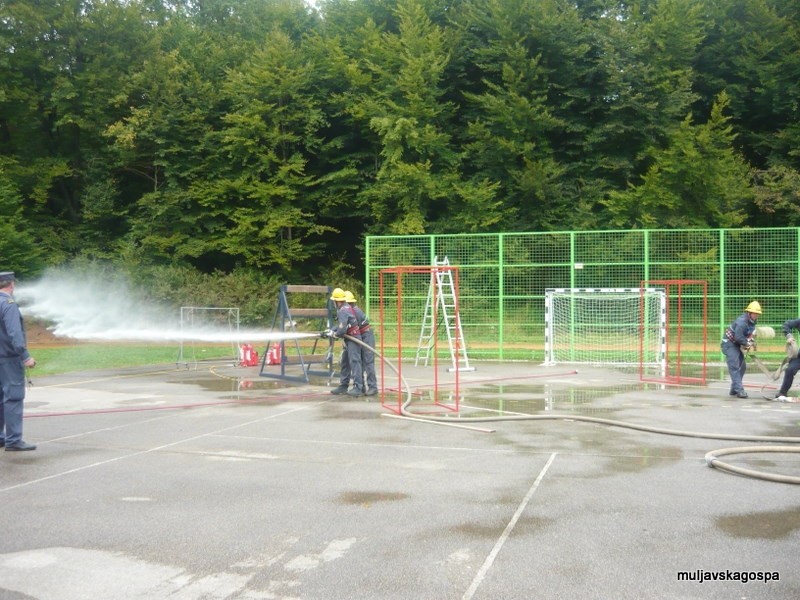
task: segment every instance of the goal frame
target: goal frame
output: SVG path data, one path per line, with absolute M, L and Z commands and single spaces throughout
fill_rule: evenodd
M 666 299 L 665 318 L 667 324 L 664 341 L 664 368 L 657 374 L 650 373 L 644 364 L 640 364 L 640 380 L 646 382 L 673 384 L 706 385 L 707 381 L 708 319 L 708 282 L 704 280 L 678 279 L 663 279 L 659 280 L 642 280 L 641 288 L 656 286 L 665 290 Z M 691 360 L 691 355 L 697 356 L 697 360 Z
M 198 340 L 197 335 L 192 332 L 197 331 L 195 314 L 211 314 L 218 313 L 226 317 L 231 346 L 231 359 L 219 359 L 221 363 L 232 360 L 235 365 L 238 361 L 238 350 L 240 343 L 240 309 L 235 307 L 185 306 L 181 306 L 179 323 L 180 333 L 178 355 L 176 359 L 176 367 L 183 366 L 188 369 L 191 365 L 196 369 L 201 359 L 198 360 L 195 345 Z M 208 319 L 204 323 L 209 323 Z
M 545 365 L 550 366 L 560 363 L 569 363 L 618 366 L 619 367 L 638 367 L 641 373 L 642 366 L 646 365 L 659 370 L 663 369 L 666 352 L 666 291 L 656 287 L 641 287 L 639 288 L 546 288 L 545 296 Z M 600 357 L 588 360 L 581 358 L 575 350 L 575 340 L 580 333 L 576 330 L 577 326 L 572 319 L 566 343 L 572 348 L 570 359 L 559 358 L 562 343 L 556 322 L 555 303 L 556 297 L 568 297 L 574 300 L 578 297 L 587 297 L 591 294 L 597 294 L 596 298 L 601 298 L 603 294 L 636 303 L 639 309 L 634 319 L 619 328 L 626 327 L 628 332 L 637 331 L 635 345 L 629 348 L 627 360 L 604 360 Z M 652 307 L 645 303 L 654 300 L 658 302 L 658 324 L 647 324 L 647 315 L 652 313 Z M 608 329 L 613 332 L 614 325 L 607 321 L 599 324 L 609 323 Z M 601 354 L 599 349 L 590 347 L 589 351 Z
M 397 386 L 386 386 L 388 379 L 385 370 L 385 360 L 380 360 L 381 391 L 381 406 L 397 414 L 402 414 L 405 395 L 403 372 L 404 340 L 418 339 L 423 313 L 410 317 L 406 314 L 412 299 L 413 291 L 408 284 L 409 278 L 419 279 L 416 292 L 424 289 L 425 299 L 430 292 L 436 300 L 439 293 L 436 272 L 448 270 L 453 278 L 456 305 L 454 309 L 458 314 L 459 282 L 457 265 L 406 265 L 384 268 L 379 271 L 379 337 L 380 355 L 385 359 L 390 352 L 389 339 L 393 340 L 396 354 Z M 433 335 L 430 349 L 432 353 L 432 385 L 424 386 L 435 412 L 459 412 L 460 385 L 459 368 L 445 369 L 453 378 L 443 383 L 441 373 L 445 370 L 440 368 L 438 335 Z M 437 323 L 439 316 L 439 302 L 434 302 L 432 307 L 433 313 L 433 323 Z M 395 323 L 388 322 L 390 309 L 396 317 Z M 444 401 L 444 385 L 453 390 L 446 393 L 448 401 Z M 456 357 L 460 350 L 459 341 L 455 340 Z M 411 390 L 411 394 L 417 394 L 416 390 Z

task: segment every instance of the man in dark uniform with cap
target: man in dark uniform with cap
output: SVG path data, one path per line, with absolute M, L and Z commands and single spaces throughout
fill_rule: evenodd
M 24 442 L 22 438 L 23 412 L 23 403 L 25 395 L 25 368 L 35 367 L 36 362 L 27 349 L 23 320 L 18 306 L 12 297 L 16 280 L 13 272 L 0 272 L 0 403 L 3 407 L 0 411 L 0 446 L 5 446 L 5 451 L 28 451 L 37 449 L 35 445 Z

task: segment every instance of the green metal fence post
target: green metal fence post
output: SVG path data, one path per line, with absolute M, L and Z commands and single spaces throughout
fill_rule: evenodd
M 499 358 L 502 361 L 504 357 L 504 307 L 505 303 L 504 292 L 504 266 L 505 262 L 504 251 L 504 236 L 502 233 L 498 235 L 498 287 L 499 311 L 498 334 Z
M 726 287 L 725 283 L 726 281 L 725 257 L 726 253 L 725 242 L 725 229 L 719 229 L 719 266 L 720 270 L 719 293 L 719 313 L 718 334 L 717 338 L 721 339 L 726 327 L 725 323 Z
M 366 239 L 365 250 L 365 281 L 364 304 L 367 311 L 369 310 L 371 298 L 370 273 L 370 269 L 372 264 L 371 259 L 370 250 L 371 240 L 372 238 L 368 236 Z

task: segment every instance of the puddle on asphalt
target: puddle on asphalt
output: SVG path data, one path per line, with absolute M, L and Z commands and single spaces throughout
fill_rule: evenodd
M 773 539 L 787 538 L 792 532 L 800 529 L 800 507 L 795 507 L 790 509 L 738 515 L 721 516 L 716 519 L 716 524 L 718 528 L 728 535 L 740 538 Z
M 800 437 L 800 423 L 794 414 L 788 414 L 786 422 L 778 426 L 771 427 L 767 435 L 771 436 L 788 437 Z M 782 405 L 773 405 L 777 407 Z
M 465 535 L 471 538 L 496 539 L 502 533 L 505 523 L 499 523 L 495 525 L 467 522 L 448 528 L 450 534 L 456 534 Z M 555 521 L 552 519 L 533 516 L 527 516 L 523 515 L 517 521 L 514 528 L 515 535 L 532 534 L 536 533 L 550 526 Z
M 684 458 L 684 452 L 680 447 L 643 447 L 630 451 L 635 456 L 610 458 L 606 464 L 606 472 L 615 473 L 630 473 L 643 471 L 650 468 L 665 465 L 664 460 L 679 460 Z
M 358 492 L 352 491 L 340 494 L 339 499 L 341 503 L 353 505 L 368 505 L 373 503 L 402 500 L 408 498 L 408 494 L 396 492 Z
M 494 526 L 490 525 L 484 525 L 470 522 L 449 528 L 450 532 L 468 536 L 471 538 L 495 539 L 503 532 L 503 526 L 499 524 Z
M 548 527 L 556 521 L 551 518 L 542 518 L 540 517 L 523 515 L 518 520 L 514 528 L 516 535 L 536 533 Z
M 251 390 L 262 391 L 272 391 L 285 390 L 289 388 L 299 388 L 313 385 L 316 392 L 329 391 L 327 379 L 311 378 L 309 382 L 301 381 L 290 381 L 268 377 L 252 377 L 240 378 L 204 373 L 194 377 L 185 377 L 175 382 L 181 385 L 190 385 L 197 386 L 206 391 L 219 392 L 243 392 Z
M 236 391 L 238 388 L 238 381 L 234 380 L 229 380 L 217 378 L 208 378 L 200 379 L 185 380 L 178 382 L 182 385 L 192 385 L 200 387 L 205 391 L 220 392 L 225 392 Z
M 609 401 L 619 394 L 642 389 L 639 384 L 598 388 L 569 388 L 538 384 L 526 385 L 516 384 L 512 385 L 484 385 L 473 387 L 465 387 L 460 390 L 460 402 L 461 416 L 499 416 L 520 414 L 525 415 L 532 415 L 550 412 L 584 414 L 609 414 L 625 408 L 618 406 L 597 406 L 598 401 Z M 410 407 L 415 413 L 423 407 L 439 405 L 452 406 L 456 404 L 455 393 L 450 390 L 440 391 L 437 397 L 430 389 L 415 396 Z
M 542 398 L 546 401 L 554 401 L 572 404 L 583 404 L 590 403 L 600 398 L 607 398 L 633 391 L 641 390 L 641 384 L 632 384 L 598 387 L 598 388 L 554 386 L 546 384 L 520 385 L 488 385 L 466 388 L 461 392 L 466 398 L 475 397 L 489 398 L 498 396 L 502 396 L 504 400 L 530 400 Z
M 350 408 L 338 403 L 330 403 L 325 405 L 325 410 L 323 418 L 328 419 L 340 419 L 363 420 L 374 420 L 376 417 L 376 411 L 366 410 L 358 410 L 354 407 Z

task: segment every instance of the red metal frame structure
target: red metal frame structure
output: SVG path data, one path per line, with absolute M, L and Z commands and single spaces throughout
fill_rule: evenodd
M 381 406 L 398 414 L 402 414 L 402 406 L 406 398 L 406 390 L 403 384 L 403 341 L 404 335 L 410 334 L 415 336 L 419 334 L 420 328 L 413 332 L 405 331 L 412 326 L 422 327 L 422 311 L 418 311 L 417 319 L 403 320 L 405 305 L 411 305 L 413 310 L 419 309 L 422 305 L 420 301 L 430 297 L 433 323 L 432 345 L 433 359 L 433 384 L 431 394 L 433 405 L 450 411 L 459 412 L 459 368 L 454 368 L 454 401 L 447 404 L 440 401 L 439 376 L 439 355 L 437 326 L 439 315 L 439 294 L 437 272 L 450 271 L 455 289 L 455 314 L 458 314 L 458 266 L 399 266 L 380 269 L 379 276 L 380 356 L 387 356 L 387 340 L 396 335 L 396 351 L 397 387 L 386 386 L 386 365 L 384 360 L 380 360 L 381 390 Z M 387 335 L 387 311 L 394 302 L 396 321 L 393 333 Z M 455 338 L 455 356 L 458 357 L 460 349 L 458 336 Z M 395 291 L 388 295 L 385 290 L 393 283 Z M 415 277 L 414 285 L 407 287 L 408 277 Z M 419 294 L 424 287 L 424 298 Z M 426 276 L 423 281 L 418 276 Z
M 666 303 L 664 353 L 664 367 L 662 373 L 654 376 L 647 373 L 642 359 L 640 362 L 640 381 L 674 384 L 707 384 L 707 329 L 708 317 L 707 280 L 668 280 L 647 280 L 641 282 L 641 289 L 652 288 L 664 288 L 666 295 Z M 700 344 L 700 360 L 684 364 L 685 354 L 691 344 L 695 347 Z M 697 374 L 689 375 L 685 372 L 690 366 Z M 693 328 L 693 332 L 686 331 Z

